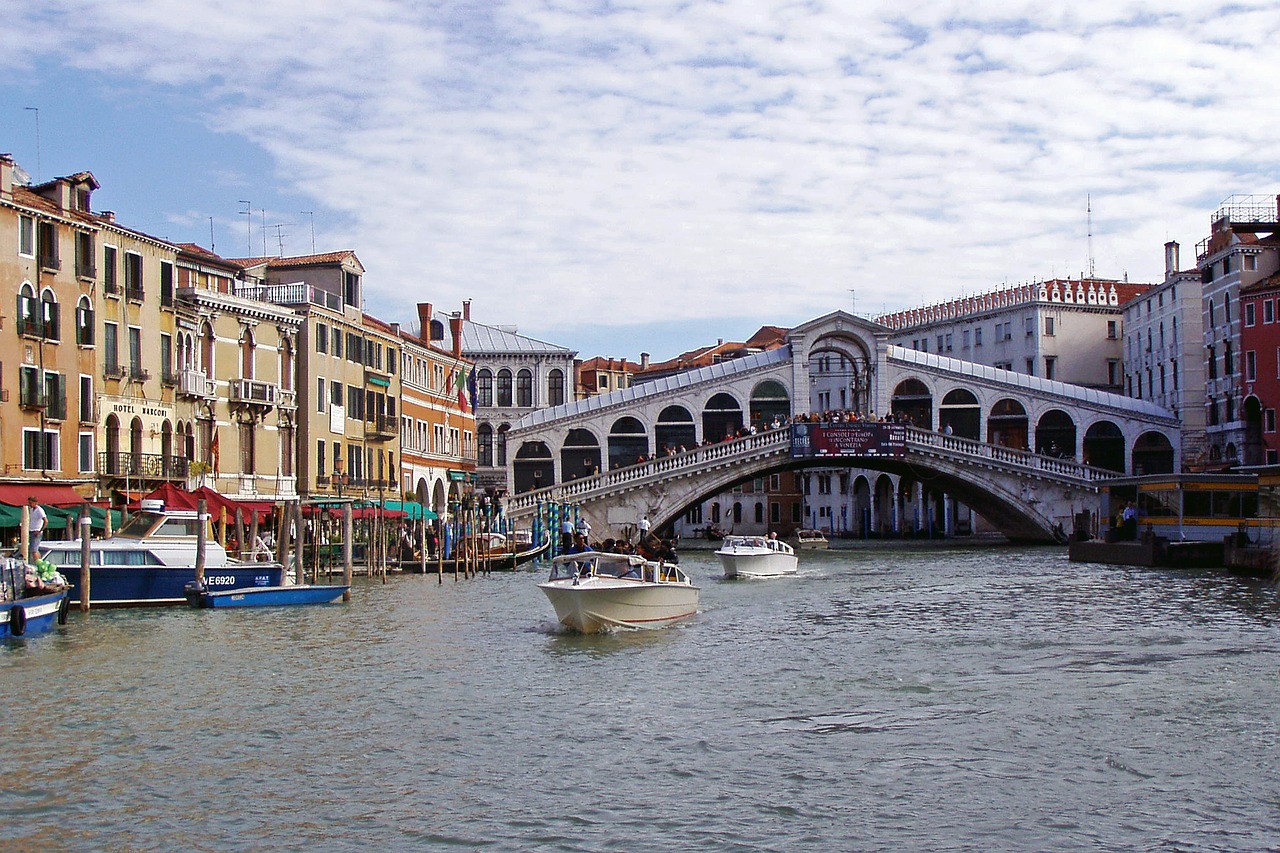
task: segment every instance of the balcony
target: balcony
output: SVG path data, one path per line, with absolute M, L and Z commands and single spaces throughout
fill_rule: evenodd
M 330 485 L 330 475 L 320 474 L 315 477 L 315 484 L 317 489 L 327 489 Z
M 185 480 L 189 474 L 190 461 L 184 457 L 155 454 L 145 454 L 126 452 L 102 452 L 98 454 L 98 474 L 102 477 L 125 477 L 155 480 Z
M 151 376 L 150 372 L 139 365 L 130 365 L 129 370 L 129 380 L 132 382 L 144 382 L 150 380 Z
M 177 387 L 179 396 L 201 399 L 212 399 L 216 393 L 216 386 L 214 382 L 208 379 L 203 371 L 191 369 L 183 369 L 177 375 Z
M 279 397 L 279 385 L 251 379 L 231 379 L 230 386 L 230 403 L 236 404 L 269 408 L 277 405 Z
M 283 409 L 297 409 L 297 398 L 296 391 L 280 388 L 278 394 L 278 400 L 277 407 Z
M 108 361 L 104 366 L 103 370 L 105 378 L 110 379 L 122 379 L 129 374 L 127 367 L 117 362 L 112 362 Z
M 381 441 L 394 440 L 399 434 L 399 419 L 378 414 L 365 421 L 365 439 Z

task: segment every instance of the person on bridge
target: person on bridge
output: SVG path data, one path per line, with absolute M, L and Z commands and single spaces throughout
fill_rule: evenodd
M 651 526 L 649 521 L 645 515 L 642 516 L 638 523 L 638 530 L 639 540 L 642 541 L 648 536 Z
M 576 526 L 576 534 L 582 537 L 585 543 L 589 541 L 591 530 L 591 525 L 585 516 L 579 516 Z

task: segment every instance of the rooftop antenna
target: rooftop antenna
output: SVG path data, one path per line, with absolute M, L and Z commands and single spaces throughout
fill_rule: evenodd
M 245 210 L 239 212 L 239 215 L 246 215 L 248 230 L 248 256 L 252 256 L 253 252 L 252 233 L 252 213 L 251 202 L 248 200 L 239 200 L 239 203 L 246 206 Z
M 856 289 L 853 288 L 849 288 L 848 291 L 850 293 L 851 305 L 851 314 L 856 315 Z
M 1092 224 L 1091 195 L 1087 195 L 1087 241 L 1088 263 L 1088 277 L 1092 280 L 1095 276 L 1095 272 L 1094 257 L 1092 247 Z
M 216 250 L 214 229 L 214 219 L 211 215 L 209 218 L 210 230 L 210 252 L 216 254 Z
M 267 243 L 266 241 L 267 237 L 266 230 L 267 228 L 265 220 L 265 208 L 259 210 L 261 218 L 261 232 L 263 240 L 263 257 L 267 257 Z
M 276 230 L 277 241 L 279 249 L 279 257 L 283 257 L 284 255 L 283 245 L 284 237 L 282 230 L 288 224 L 284 223 L 278 223 L 273 226 Z
M 314 256 L 316 252 L 314 218 L 314 211 L 302 211 L 301 214 L 306 215 L 310 217 L 311 245 L 311 252 Z
M 40 131 L 39 122 L 39 107 L 26 107 L 23 109 L 34 112 L 35 124 L 36 150 L 37 161 L 36 178 L 37 185 L 41 182 L 42 178 L 41 151 Z

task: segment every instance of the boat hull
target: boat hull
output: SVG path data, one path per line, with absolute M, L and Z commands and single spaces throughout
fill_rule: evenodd
M 16 601 L 0 603 L 0 639 L 33 637 L 50 632 L 57 624 L 66 623 L 68 594 L 66 589 L 58 592 L 21 599 Z
M 228 608 L 309 605 L 332 603 L 341 599 L 349 587 L 345 585 L 290 585 L 284 586 L 250 587 L 218 591 L 203 590 L 189 590 L 187 600 L 192 606 L 210 608 Z
M 692 585 L 591 578 L 575 585 L 572 581 L 548 581 L 539 585 L 551 603 L 561 624 L 579 633 L 597 633 L 614 628 L 656 629 L 666 627 L 696 614 L 699 598 L 699 588 Z
M 721 551 L 716 553 L 720 558 L 725 578 L 770 578 L 796 574 L 798 561 L 794 554 L 767 551 L 760 553 L 733 553 Z
M 186 603 L 185 585 L 195 579 L 195 567 L 145 566 L 92 566 L 90 576 L 90 605 L 95 607 L 159 606 Z M 251 587 L 278 587 L 283 579 L 283 566 L 271 563 L 223 564 L 205 575 L 206 588 L 213 592 Z M 73 569 L 65 573 L 71 586 L 69 598 L 74 603 L 80 602 L 80 579 L 78 570 Z

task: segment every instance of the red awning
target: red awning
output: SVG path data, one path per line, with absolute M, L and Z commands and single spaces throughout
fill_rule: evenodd
M 34 495 L 40 504 L 44 505 L 65 507 L 83 504 L 85 500 L 69 485 L 43 482 L 17 483 L 0 484 L 0 504 L 11 506 L 25 506 L 28 496 Z
M 166 482 L 143 499 L 160 499 L 168 507 L 194 510 L 202 497 L 206 502 L 206 508 L 215 522 L 221 518 L 222 510 L 226 509 L 228 523 L 234 523 L 237 509 L 242 512 L 245 522 L 250 522 L 256 512 L 260 522 L 271 515 L 275 504 L 261 501 L 239 501 L 228 498 L 207 487 L 203 487 L 193 492 L 188 492 Z

